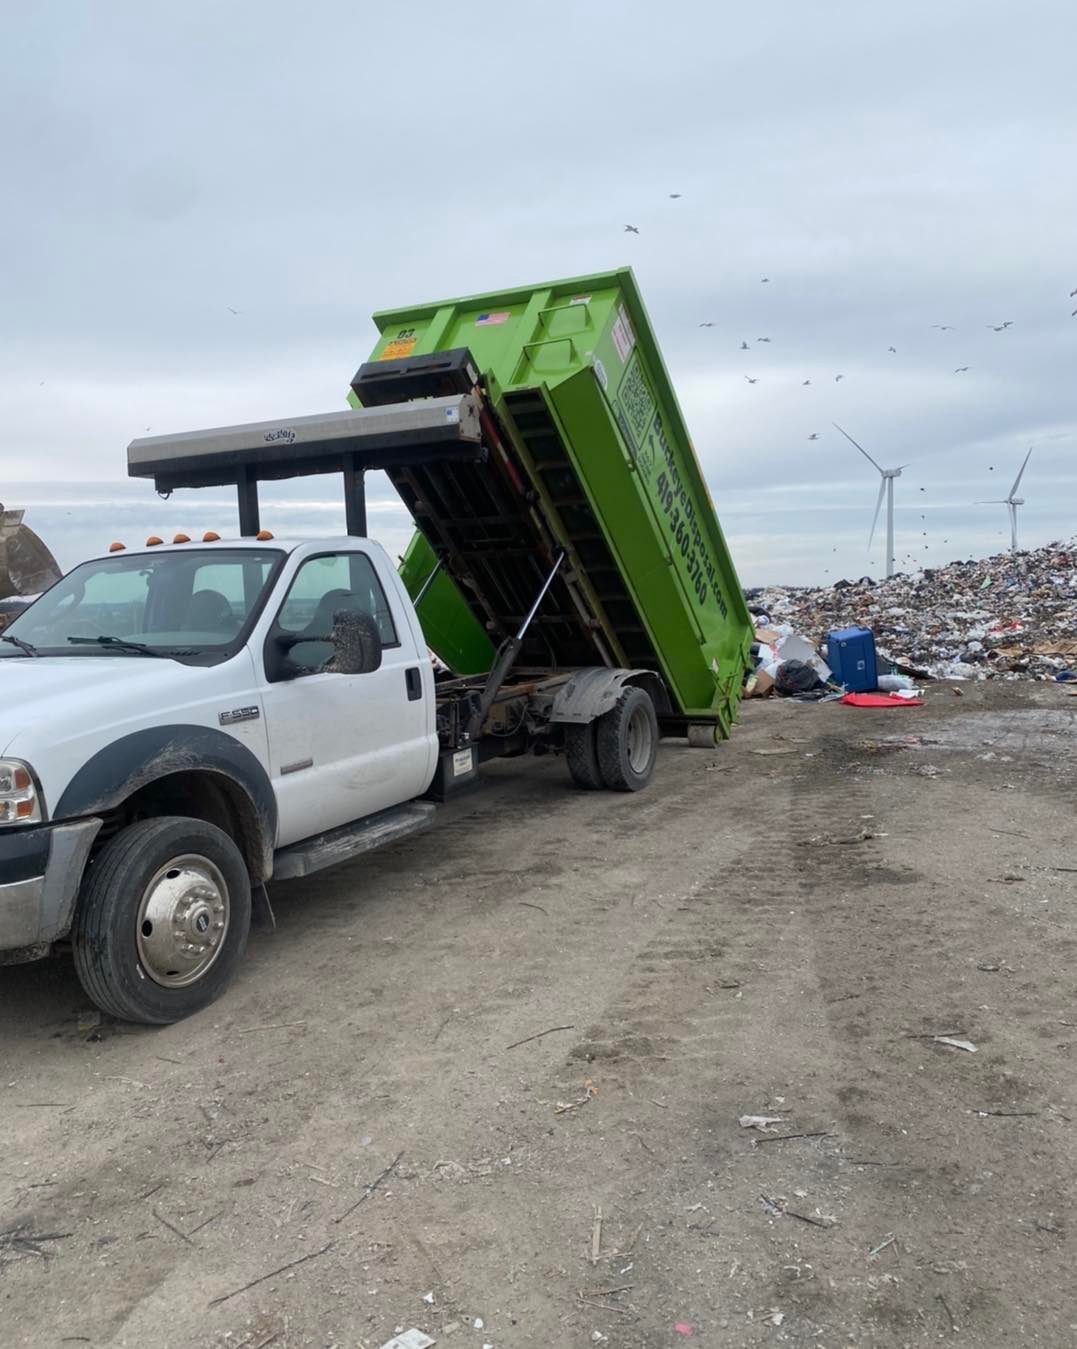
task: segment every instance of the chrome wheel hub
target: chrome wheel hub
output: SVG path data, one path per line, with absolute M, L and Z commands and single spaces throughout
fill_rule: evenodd
M 155 874 L 144 892 L 137 916 L 136 941 L 142 967 L 149 978 L 163 987 L 182 987 L 194 983 L 206 973 L 220 954 L 229 925 L 230 907 L 228 888 L 219 869 L 206 858 L 194 854 L 173 858 Z
M 646 770 L 651 756 L 653 743 L 653 731 L 651 722 L 643 708 L 637 708 L 631 714 L 627 730 L 627 746 L 629 763 L 634 773 L 641 774 Z

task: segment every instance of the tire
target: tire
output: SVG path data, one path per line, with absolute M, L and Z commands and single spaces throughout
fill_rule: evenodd
M 575 784 L 584 790 L 598 790 L 604 788 L 605 784 L 598 761 L 595 722 L 582 725 L 565 725 L 564 732 L 566 757 L 570 773 Z
M 613 791 L 639 791 L 649 783 L 654 770 L 659 735 L 657 718 L 652 698 L 642 689 L 632 685 L 625 687 L 614 707 L 598 719 L 596 726 L 596 742 L 598 762 L 605 785 Z
M 72 936 L 75 969 L 86 995 L 103 1011 L 125 1021 L 161 1025 L 174 1023 L 211 1004 L 228 985 L 245 951 L 251 919 L 250 880 L 243 857 L 231 837 L 213 825 L 186 817 L 164 817 L 131 824 L 106 843 L 91 863 L 81 890 Z

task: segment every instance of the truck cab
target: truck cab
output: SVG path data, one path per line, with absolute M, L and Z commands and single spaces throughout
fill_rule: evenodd
M 33 954 L 75 929 L 76 962 L 99 1000 L 118 1016 L 171 1021 L 214 996 L 243 954 L 252 890 L 269 878 L 291 846 L 422 797 L 433 777 L 438 757 L 432 666 L 412 604 L 381 546 L 353 537 L 302 542 L 264 539 L 209 540 L 114 551 L 76 567 L 9 627 L 0 646 L 0 671 L 6 711 L 0 719 L 0 822 L 0 894 L 0 950 Z M 366 636 L 358 660 L 342 661 L 332 634 L 356 615 Z M 114 899 L 78 906 L 94 919 L 79 925 L 75 908 L 80 888 L 100 889 L 103 870 L 116 870 L 106 886 Z M 137 935 L 128 969 L 119 954 L 130 929 Z M 129 842 L 113 866 L 108 843 Z M 412 824 L 432 811 L 423 805 Z

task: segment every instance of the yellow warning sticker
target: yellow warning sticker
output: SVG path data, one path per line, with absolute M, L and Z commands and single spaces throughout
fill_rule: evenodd
M 417 343 L 417 338 L 413 336 L 390 340 L 377 360 L 386 360 L 402 358 L 411 355 Z

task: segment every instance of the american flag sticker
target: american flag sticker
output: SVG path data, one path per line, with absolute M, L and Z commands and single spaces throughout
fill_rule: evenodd
M 510 319 L 511 315 L 509 312 L 493 312 L 480 314 L 475 321 L 475 326 L 495 326 L 504 324 Z

